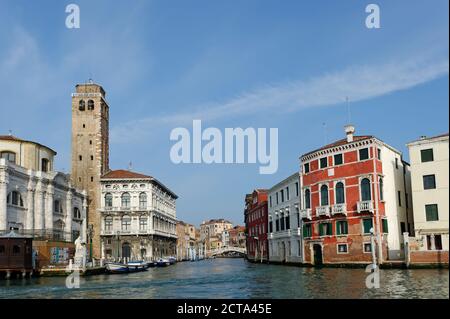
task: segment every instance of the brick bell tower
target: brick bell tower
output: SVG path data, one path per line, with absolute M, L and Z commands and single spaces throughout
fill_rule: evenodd
M 72 184 L 78 188 L 86 190 L 88 195 L 87 221 L 88 237 L 88 253 L 92 252 L 92 257 L 97 258 L 101 258 L 100 237 L 101 223 L 99 210 L 100 208 L 100 196 L 101 192 L 100 185 L 100 179 L 102 175 L 109 171 L 109 107 L 105 98 L 105 90 L 99 85 L 90 80 L 84 84 L 77 84 L 75 88 L 75 93 L 72 93 L 72 157 L 71 180 Z M 88 235 L 92 232 L 92 238 Z

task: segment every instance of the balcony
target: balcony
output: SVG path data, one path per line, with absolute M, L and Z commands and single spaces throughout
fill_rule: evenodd
M 316 208 L 316 212 L 317 216 L 330 216 L 330 206 L 326 205 L 327 206 L 319 206 Z
M 358 213 L 368 212 L 372 212 L 373 214 L 373 202 L 370 200 L 366 201 L 361 201 L 357 203 L 357 209 Z
M 336 204 L 332 206 L 332 210 L 331 211 L 332 215 L 340 214 L 347 215 L 346 209 L 346 205 L 345 203 L 343 204 Z
M 298 212 L 300 212 L 300 218 L 305 219 L 311 220 L 312 216 L 310 207 L 306 209 L 302 209 Z
M 102 230 L 101 233 L 101 235 L 112 235 L 114 234 L 113 230 Z

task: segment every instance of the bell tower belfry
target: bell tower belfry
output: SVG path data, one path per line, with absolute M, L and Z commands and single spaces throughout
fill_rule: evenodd
M 96 84 L 90 79 L 88 83 L 81 84 L 77 84 L 74 93 L 72 93 L 72 151 L 71 182 L 73 186 L 87 191 L 88 197 L 87 217 L 88 237 L 88 248 L 94 258 L 100 258 L 101 254 L 100 241 L 101 222 L 100 218 L 100 214 L 98 210 L 101 206 L 100 197 L 101 192 L 100 185 L 100 180 L 101 176 L 109 171 L 109 107 L 105 98 L 105 91 L 100 85 Z

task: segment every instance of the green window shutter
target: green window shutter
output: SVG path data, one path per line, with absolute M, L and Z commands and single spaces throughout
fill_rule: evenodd
M 336 234 L 339 235 L 341 234 L 341 225 L 342 221 L 337 221 L 336 226 Z
M 307 225 L 304 225 L 303 230 L 303 237 L 306 238 L 307 236 Z
M 319 224 L 319 235 L 322 236 L 323 236 L 323 224 L 321 224 L 323 223 Z
M 388 223 L 387 219 L 383 219 L 382 221 L 383 233 L 388 233 Z
M 332 223 L 327 223 L 327 235 L 331 235 L 330 236 L 333 234 L 332 229 Z
M 370 229 L 372 228 L 372 219 L 363 219 L 363 223 L 364 233 L 366 234 L 370 233 Z
M 348 222 L 346 221 L 341 222 L 343 223 L 343 232 L 344 234 L 348 234 Z

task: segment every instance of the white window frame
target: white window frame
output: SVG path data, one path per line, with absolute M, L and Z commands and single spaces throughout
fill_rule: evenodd
M 348 243 L 338 243 L 337 242 L 336 247 L 337 254 L 349 254 L 349 247 Z M 339 246 L 342 246 L 340 245 L 345 245 L 347 249 L 346 248 L 346 252 L 340 252 L 339 250 Z

